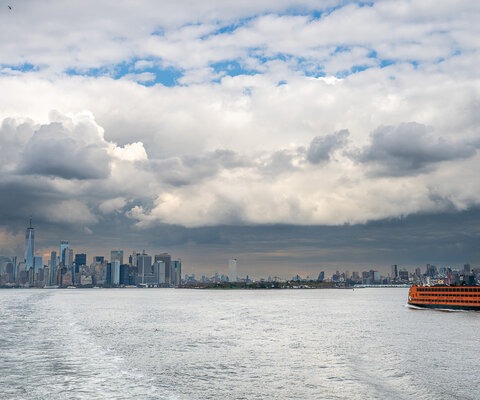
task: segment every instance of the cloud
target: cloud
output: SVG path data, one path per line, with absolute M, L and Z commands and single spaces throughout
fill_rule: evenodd
M 33 135 L 35 130 L 38 128 L 31 119 L 17 119 L 9 117 L 3 120 L 0 127 L 0 171 L 7 172 L 12 172 L 16 169 L 19 157 L 19 150 L 23 148 Z
M 133 162 L 134 161 L 144 161 L 148 159 L 146 151 L 142 142 L 136 142 L 134 143 L 130 143 L 123 146 L 110 146 L 110 150 L 113 155 L 120 160 Z
M 111 244 L 124 235 L 136 243 L 152 240 L 146 233 L 159 232 L 157 243 L 165 237 L 168 243 L 198 242 L 201 231 L 222 243 L 219 225 L 255 226 L 269 224 L 323 225 L 354 224 L 421 213 L 459 212 L 480 205 L 478 137 L 480 93 L 478 67 L 479 7 L 476 1 L 434 3 L 403 1 L 361 2 L 319 1 L 165 2 L 160 8 L 154 1 L 142 0 L 136 7 L 99 1 L 92 15 L 90 5 L 78 1 L 68 5 L 25 1 L 0 24 L 0 35 L 6 44 L 0 48 L 0 130 L 0 225 L 22 227 L 29 215 L 52 232 L 67 231 L 79 238 L 90 232 L 90 245 L 101 238 Z
M 220 173 L 221 171 L 244 167 L 248 165 L 248 160 L 232 151 L 225 149 L 217 149 L 217 150 L 203 154 L 188 155 L 180 157 L 174 157 L 162 159 L 152 159 L 147 165 L 148 171 L 153 173 L 164 182 L 173 186 L 180 186 L 197 184 Z
M 126 199 L 121 197 L 116 197 L 118 198 L 114 198 L 106 200 L 101 203 L 98 208 L 102 213 L 107 214 L 114 212 L 120 212 L 126 204 L 127 203 Z
M 158 6 L 150 0 L 139 1 L 136 9 L 120 4 L 113 7 L 107 2 L 96 3 L 96 13 L 92 15 L 90 5 L 81 3 L 67 6 L 47 3 L 40 7 L 34 1 L 26 1 L 16 6 L 16 12 L 5 18 L 0 29 L 0 34 L 8 44 L 0 49 L 3 70 L 14 74 L 18 71 L 31 70 L 51 76 L 59 73 L 122 76 L 149 83 L 153 75 L 132 76 L 132 72 L 154 67 L 158 69 L 173 67 L 181 74 L 185 73 L 183 84 L 218 78 L 229 71 L 230 62 L 242 63 L 249 58 L 255 60 L 260 71 L 273 59 L 283 61 L 293 69 L 302 71 L 309 68 L 316 73 L 339 74 L 352 73 L 357 67 L 368 68 L 380 65 L 384 60 L 433 64 L 450 58 L 458 52 L 465 53 L 476 52 L 475 39 L 478 35 L 478 6 L 473 2 L 451 3 L 435 7 L 435 12 L 425 13 L 425 7 L 409 2 L 372 2 L 371 4 L 339 1 L 318 2 L 312 1 L 244 2 L 240 5 L 232 2 L 193 3 L 187 0 Z M 225 68 L 213 73 L 210 69 L 222 62 L 226 62 Z
M 296 164 L 298 164 L 299 155 L 297 151 L 282 150 L 278 150 L 268 154 L 262 155 L 258 161 L 258 171 L 265 174 L 270 176 L 277 177 L 281 174 L 291 172 L 297 168 Z
M 459 140 L 448 140 L 434 135 L 432 128 L 415 122 L 409 122 L 395 126 L 383 126 L 374 131 L 371 136 L 371 144 L 362 150 L 358 156 L 358 160 L 363 163 L 372 164 L 378 173 L 394 176 L 410 175 L 428 171 L 434 165 L 441 162 L 465 159 L 472 157 L 476 154 L 476 147 L 471 141 L 463 139 Z
M 44 204 L 38 208 L 40 214 L 46 219 L 52 222 L 87 225 L 97 222 L 97 219 L 88 207 L 83 202 L 71 199 L 73 200 L 66 200 L 58 202 L 55 204 Z
M 99 179 L 108 177 L 110 171 L 109 158 L 101 129 L 95 122 L 92 115 L 87 112 L 70 117 L 52 114 L 53 118 L 58 117 L 59 120 L 43 125 L 36 130 L 23 149 L 19 166 L 19 171 L 24 174 L 56 176 L 65 179 Z
M 313 139 L 307 151 L 307 160 L 313 164 L 318 164 L 329 160 L 332 152 L 344 146 L 349 135 L 349 131 L 344 129 L 333 134 L 328 135 L 324 136 L 318 136 Z

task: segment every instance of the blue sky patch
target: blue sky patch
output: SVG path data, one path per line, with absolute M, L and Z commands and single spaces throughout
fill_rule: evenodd
M 229 76 L 248 75 L 253 75 L 257 74 L 257 71 L 250 69 L 246 68 L 239 62 L 235 60 L 230 60 L 214 63 L 210 66 L 214 69 L 215 73 L 223 73 Z
M 13 71 L 16 71 L 24 73 L 37 71 L 41 68 L 37 65 L 34 65 L 30 63 L 24 63 L 15 65 L 11 64 L 0 64 L 0 69 L 9 69 Z
M 137 83 L 146 86 L 152 86 L 156 84 L 161 84 L 165 86 L 170 87 L 178 85 L 178 81 L 183 75 L 182 70 L 171 67 L 163 68 L 158 66 L 158 62 L 151 60 L 136 59 L 136 58 L 129 61 L 107 67 L 85 69 L 66 69 L 65 74 L 72 76 L 83 76 L 94 77 L 107 76 L 113 79 L 120 79 L 130 75 L 134 78 L 136 74 L 140 77 L 142 73 L 150 73 L 154 75 L 153 79 L 142 80 L 142 79 L 137 80 Z M 140 61 L 152 62 L 152 66 L 144 67 L 146 68 L 136 69 L 135 64 Z

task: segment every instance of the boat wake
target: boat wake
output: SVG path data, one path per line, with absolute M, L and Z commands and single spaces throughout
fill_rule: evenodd
M 407 303 L 403 306 L 414 310 L 428 310 L 440 312 L 455 313 L 479 312 L 480 311 L 474 310 L 452 309 L 448 308 L 439 308 L 425 307 L 421 307 L 413 305 Z

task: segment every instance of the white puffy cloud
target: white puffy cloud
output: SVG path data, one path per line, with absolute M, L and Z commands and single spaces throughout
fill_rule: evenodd
M 143 143 L 139 142 L 127 144 L 125 146 L 121 146 L 111 145 L 111 153 L 117 158 L 121 160 L 128 161 L 143 161 L 148 159 Z

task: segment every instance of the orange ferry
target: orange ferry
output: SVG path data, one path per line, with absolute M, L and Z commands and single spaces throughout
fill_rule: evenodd
M 419 307 L 430 308 L 452 309 L 473 310 L 480 310 L 480 286 L 445 286 L 441 285 L 435 286 L 420 286 L 414 285 L 409 289 L 408 304 Z

